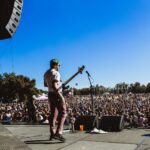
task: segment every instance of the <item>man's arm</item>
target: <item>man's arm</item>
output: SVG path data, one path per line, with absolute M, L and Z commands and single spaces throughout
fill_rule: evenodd
M 54 80 L 52 86 L 53 84 L 53 88 L 55 92 L 62 101 L 66 101 L 65 100 L 63 96 L 62 91 L 61 93 L 57 84 L 58 81 L 55 80 L 55 82 Z

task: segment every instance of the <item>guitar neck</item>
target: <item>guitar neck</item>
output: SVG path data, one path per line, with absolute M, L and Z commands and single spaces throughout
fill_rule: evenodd
M 81 66 L 76 73 L 63 83 L 63 84 L 59 89 L 63 88 L 73 79 L 80 73 L 82 73 L 85 67 L 83 64 L 82 68 Z
M 63 83 L 64 87 L 66 85 L 80 73 L 79 71 L 76 73 Z

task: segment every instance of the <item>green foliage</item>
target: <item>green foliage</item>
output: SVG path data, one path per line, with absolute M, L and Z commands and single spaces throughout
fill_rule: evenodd
M 114 88 L 107 88 L 103 86 L 99 86 L 99 85 L 94 86 L 92 91 L 94 95 L 98 95 L 102 94 L 106 92 L 118 94 L 129 93 L 129 92 L 136 93 L 150 93 L 150 83 L 149 83 L 145 86 L 146 85 L 142 85 L 138 82 L 133 83 L 135 84 L 130 84 L 130 85 L 124 82 L 122 83 L 116 84 Z M 90 88 L 84 88 L 82 89 L 75 89 L 74 91 L 75 95 L 89 95 L 90 93 Z
M 25 76 L 21 75 L 17 75 L 14 73 L 9 73 L 11 74 L 5 73 L 4 74 L 0 74 L 0 101 L 7 102 L 12 102 L 13 100 L 22 101 L 26 101 L 26 100 L 31 98 L 34 95 L 36 95 L 40 93 L 44 93 L 47 94 L 48 92 L 41 89 L 37 89 L 36 86 L 36 80 L 34 79 L 31 80 L 31 79 Z M 114 88 L 107 88 L 101 85 L 96 84 L 98 85 L 92 87 L 92 93 L 95 95 L 99 95 L 107 92 L 119 94 L 132 92 L 133 93 L 150 93 L 150 83 L 149 83 L 145 86 L 146 85 L 142 85 L 138 82 L 129 85 L 124 82 L 122 83 L 116 84 Z M 77 95 L 89 95 L 90 93 L 90 88 L 83 88 L 81 89 L 74 89 L 74 94 Z
M 137 82 L 133 84 L 130 84 L 129 91 L 133 93 L 146 93 L 147 91 L 146 92 L 147 88 L 145 85 L 141 85 L 139 82 Z
M 41 89 L 40 89 L 39 88 L 39 93 L 49 94 L 47 93 L 49 92 Z
M 14 73 L 9 73 L 11 74 L 5 73 L 2 75 L 0 75 L 0 100 L 2 100 L 4 102 L 12 102 L 14 100 L 20 101 L 24 101 L 29 98 L 33 95 L 37 95 L 39 92 L 37 88 L 35 87 L 36 83 L 36 81 L 35 79 L 31 80 L 27 77 L 22 75 L 17 75 Z

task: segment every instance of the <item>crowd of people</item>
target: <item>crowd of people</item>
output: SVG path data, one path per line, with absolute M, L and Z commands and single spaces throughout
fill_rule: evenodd
M 150 126 L 150 94 L 131 94 L 133 93 L 125 94 L 112 94 L 106 93 L 100 96 L 95 96 L 94 99 L 94 115 L 97 115 L 99 118 L 100 119 L 104 116 L 120 116 L 124 115 L 125 126 L 128 127 L 134 127 L 149 128 Z M 90 96 L 84 96 L 82 97 L 75 97 L 71 99 L 68 99 L 68 112 L 71 111 L 72 111 L 75 116 L 86 115 L 92 115 L 92 109 L 91 100 Z
M 49 114 L 48 101 L 34 101 L 33 104 L 34 102 L 35 111 L 35 115 L 36 119 L 34 120 L 32 120 L 33 117 L 29 115 L 33 114 L 30 112 L 33 111 L 28 109 L 30 108 L 26 105 L 28 104 L 23 102 L 19 103 L 0 103 L 0 119 L 2 123 L 10 124 L 12 122 L 29 122 L 34 123 L 35 121 L 39 123 L 49 123 Z
M 77 118 L 78 116 L 93 115 L 97 115 L 100 119 L 104 116 L 119 116 L 124 115 L 125 125 L 127 127 L 134 127 L 149 128 L 150 126 L 150 94 L 134 94 L 130 93 L 126 94 L 115 94 L 105 93 L 105 94 L 98 96 L 94 96 L 94 112 L 92 112 L 91 97 L 89 96 L 74 96 L 66 97 L 67 109 L 67 113 L 68 113 L 67 117 L 66 122 L 68 122 L 73 118 Z M 28 108 L 25 103 L 21 102 L 22 103 L 0 103 L 0 118 L 1 122 L 5 123 L 18 122 L 31 122 L 33 121 L 29 116 Z M 35 108 L 36 121 L 41 124 L 48 124 L 49 122 L 49 109 L 48 100 L 35 100 L 33 101 Z

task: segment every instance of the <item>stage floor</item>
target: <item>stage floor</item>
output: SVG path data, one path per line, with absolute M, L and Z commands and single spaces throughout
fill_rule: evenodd
M 88 134 L 90 133 L 81 132 L 71 133 L 66 131 L 64 134 L 65 139 L 66 137 L 66 142 L 62 143 L 56 140 L 52 141 L 49 141 L 49 126 L 45 125 L 44 126 L 36 125 L 35 126 L 31 125 L 7 125 L 9 126 L 4 126 L 13 134 L 11 135 L 15 136 L 23 142 L 30 148 L 33 150 L 40 150 L 44 149 L 45 150 L 150 150 L 150 129 L 124 129 L 123 131 L 119 132 L 111 132 L 104 134 Z

